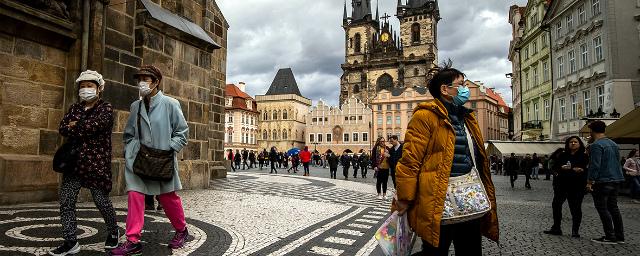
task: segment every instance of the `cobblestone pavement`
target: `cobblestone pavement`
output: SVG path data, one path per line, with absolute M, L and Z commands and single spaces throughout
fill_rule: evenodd
M 172 252 L 165 245 L 172 236 L 171 226 L 161 212 L 148 212 L 143 237 L 146 255 L 382 255 L 372 236 L 388 215 L 389 202 L 376 199 L 375 184 L 371 170 L 367 179 L 329 179 L 329 169 L 311 168 L 311 177 L 304 177 L 300 174 L 288 174 L 282 168 L 277 175 L 268 174 L 268 169 L 260 170 L 255 169 L 229 173 L 228 178 L 212 181 L 210 190 L 180 191 L 191 234 L 190 241 L 185 248 Z M 581 234 L 584 238 L 574 239 L 567 235 L 559 237 L 545 235 L 541 232 L 551 226 L 551 181 L 532 180 L 533 190 L 524 190 L 523 179 L 518 179 L 519 187 L 511 189 L 506 176 L 494 176 L 497 192 L 501 233 L 501 249 L 495 243 L 484 239 L 484 255 L 546 255 L 636 255 L 640 250 L 640 205 L 622 197 L 619 204 L 624 218 L 627 243 L 623 245 L 601 245 L 593 243 L 588 239 L 601 236 L 602 229 L 590 196 L 586 196 L 583 206 L 584 216 Z M 61 242 L 57 202 L 4 207 L 0 207 L 0 255 L 41 255 Z M 79 204 L 79 236 L 83 251 L 78 255 L 103 255 L 104 224 L 91 202 Z M 113 197 L 114 204 L 117 209 L 119 225 L 124 228 L 126 197 Z M 563 230 L 570 231 L 570 217 L 565 204 Z M 337 177 L 343 176 L 340 168 Z

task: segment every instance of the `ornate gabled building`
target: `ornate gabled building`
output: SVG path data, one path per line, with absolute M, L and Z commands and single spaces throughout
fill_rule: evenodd
M 306 137 L 306 143 L 310 149 L 323 153 L 330 149 L 338 154 L 348 149 L 354 152 L 358 152 L 362 149 L 368 152 L 372 146 L 372 142 L 370 134 L 371 122 L 371 109 L 366 106 L 356 98 L 349 98 L 345 103 L 339 107 L 335 106 L 329 106 L 323 100 L 318 101 L 317 105 L 311 108 L 306 118 L 307 122 L 306 131 L 308 135 Z
M 345 62 L 342 66 L 343 74 L 341 78 L 340 97 L 341 105 L 349 98 L 354 97 L 368 105 L 376 96 L 378 92 L 384 89 L 391 90 L 397 88 L 423 86 L 427 84 L 427 73 L 437 62 L 437 23 L 440 18 L 437 0 L 409 0 L 405 2 L 398 0 L 397 11 L 397 16 L 400 22 L 399 35 L 389 22 L 390 16 L 385 13 L 381 18 L 378 7 L 374 17 L 371 11 L 371 0 L 352 0 L 352 9 L 351 16 L 347 16 L 347 8 L 345 2 L 343 17 L 343 27 L 345 31 Z
M 260 114 L 260 118 L 258 128 L 259 133 L 258 142 L 258 150 L 268 149 L 272 146 L 276 146 L 281 151 L 285 151 L 293 147 L 302 148 L 305 144 L 305 135 L 306 115 L 311 105 L 311 100 L 302 96 L 299 89 L 291 68 L 285 68 L 278 71 L 266 94 L 256 96 L 257 108 Z
M 238 86 L 231 84 L 227 84 L 225 90 L 225 132 L 224 147 L 225 151 L 231 148 L 234 152 L 237 150 L 245 150 L 257 151 L 258 120 L 259 116 L 257 109 L 257 104 L 255 100 L 245 92 L 246 84 L 241 81 Z

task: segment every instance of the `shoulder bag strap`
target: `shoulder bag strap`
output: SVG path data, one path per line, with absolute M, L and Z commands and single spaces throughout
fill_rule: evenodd
M 140 100 L 139 105 L 139 107 L 137 115 L 137 126 L 138 136 L 138 140 L 141 141 L 141 134 L 142 136 L 141 129 L 140 114 L 142 106 L 142 100 Z
M 470 131 L 465 123 L 464 125 L 465 125 L 466 138 L 467 137 L 469 149 L 471 154 L 471 157 L 473 162 L 473 166 L 477 168 L 476 169 L 478 168 L 476 162 L 475 155 L 475 151 L 473 139 L 470 132 Z

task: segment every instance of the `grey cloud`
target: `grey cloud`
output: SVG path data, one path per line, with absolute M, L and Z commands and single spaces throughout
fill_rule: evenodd
M 342 27 L 342 10 L 343 0 L 325 0 L 319 1 L 297 0 L 223 0 L 217 1 L 230 25 L 229 32 L 227 78 L 228 83 L 247 82 L 247 92 L 252 95 L 265 94 L 278 68 L 292 67 L 303 95 L 314 100 L 323 99 L 330 104 L 337 104 L 339 92 L 339 78 L 342 73 L 340 66 L 344 60 L 344 31 Z M 479 80 L 503 93 L 506 102 L 510 102 L 509 80 L 503 76 L 511 70 L 510 64 L 506 59 L 511 32 L 508 22 L 508 7 L 515 3 L 521 5 L 525 4 L 526 0 L 509 1 L 499 0 L 440 0 L 441 19 L 438 29 L 439 60 L 451 58 L 455 64 L 468 74 L 470 80 Z M 380 4 L 380 15 L 387 13 L 392 17 L 396 12 L 396 0 L 382 0 Z M 396 31 L 400 24 L 394 16 L 391 21 Z M 375 1 L 372 6 L 375 13 Z

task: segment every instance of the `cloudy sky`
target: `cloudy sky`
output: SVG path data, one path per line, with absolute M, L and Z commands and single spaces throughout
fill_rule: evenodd
M 344 61 L 344 31 L 342 27 L 343 0 L 217 0 L 219 5 L 229 24 L 227 82 L 236 84 L 241 81 L 247 83 L 247 92 L 252 96 L 266 93 L 270 84 L 279 68 L 291 67 L 303 96 L 315 100 L 322 99 L 333 105 L 337 105 L 339 93 L 339 79 L 342 73 L 340 66 Z M 508 8 L 512 4 L 524 5 L 527 0 L 439 0 L 441 16 L 438 32 L 439 62 L 448 58 L 453 60 L 454 66 L 465 72 L 470 80 L 480 80 L 490 87 L 495 87 L 503 96 L 507 102 L 511 104 L 510 80 L 505 78 L 505 73 L 511 72 L 511 65 L 507 58 L 511 30 L 508 20 Z M 393 16 L 396 12 L 397 0 L 379 0 L 380 16 L 386 12 Z M 394 28 L 399 27 L 398 18 L 392 18 Z M 350 0 L 348 0 L 347 7 L 350 15 Z M 371 0 L 374 7 L 376 0 Z

